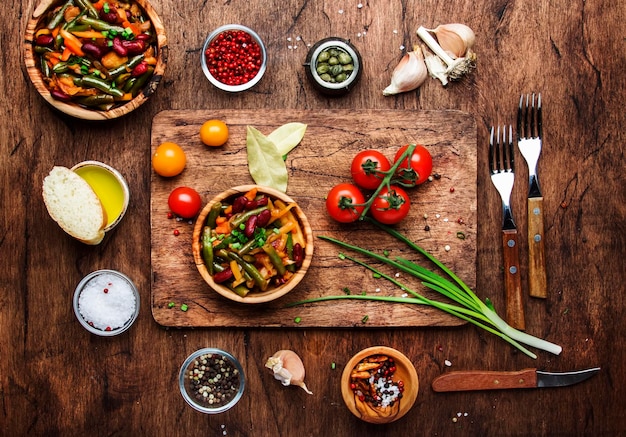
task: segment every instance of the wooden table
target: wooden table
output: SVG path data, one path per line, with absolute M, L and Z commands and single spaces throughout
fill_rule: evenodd
M 623 347 L 626 220 L 623 167 L 624 147 L 624 9 L 606 1 L 570 2 L 565 0 L 507 3 L 488 0 L 475 2 L 395 1 L 357 2 L 285 1 L 241 2 L 184 2 L 156 0 L 152 3 L 166 27 L 170 52 L 165 78 L 152 100 L 127 117 L 109 122 L 81 122 L 55 113 L 34 90 L 20 65 L 22 36 L 34 2 L 19 1 L 0 17 L 4 30 L 0 80 L 5 95 L 1 101 L 2 254 L 0 268 L 0 434 L 6 435 L 251 435 L 616 435 L 625 434 L 626 358 Z M 150 144 L 152 119 L 161 111 L 175 109 L 331 109 L 460 110 L 472 114 L 477 123 L 477 289 L 502 309 L 500 200 L 487 175 L 487 128 L 493 124 L 513 123 L 520 93 L 542 92 L 544 107 L 544 145 L 539 168 L 546 209 L 546 251 L 549 299 L 526 299 L 527 331 L 563 345 L 559 357 L 541 352 L 535 361 L 513 350 L 508 344 L 471 326 L 421 328 L 235 328 L 165 329 L 155 322 L 151 314 L 150 183 Z M 49 219 L 41 198 L 41 181 L 54 164 L 70 166 L 86 159 L 102 160 L 121 170 L 130 184 L 132 200 L 125 220 L 100 246 L 88 247 L 69 238 Z M 403 351 L 415 364 L 421 383 L 416 405 L 404 418 L 388 426 L 371 426 L 353 416 L 342 403 L 339 386 L 340 371 L 355 351 L 374 345 L 388 345 Z M 394 97 L 381 96 L 404 47 L 415 43 L 417 26 L 433 27 L 446 22 L 465 22 L 477 32 L 478 67 L 471 77 L 445 87 L 431 79 L 418 91 Z M 213 27 L 230 22 L 250 25 L 265 39 L 271 58 L 269 74 L 249 93 L 229 95 L 213 90 L 198 67 L 203 39 Z M 113 338 L 98 338 L 87 333 L 75 319 L 70 301 L 75 286 L 85 274 L 100 268 L 118 269 L 133 278 L 143 300 L 138 321 L 126 334 Z M 205 416 L 190 409 L 180 396 L 175 378 L 186 355 L 204 346 L 218 346 L 233 352 L 243 363 L 249 385 L 239 405 L 219 416 Z M 533 367 L 554 371 L 568 371 L 601 365 L 599 376 L 576 386 L 555 389 L 439 394 L 429 387 L 434 378 L 447 371 L 472 369 L 511 370 Z M 331 100 L 312 90 L 301 67 L 309 44 L 330 35 L 349 38 L 361 51 L 366 67 L 361 83 L 347 96 Z M 268 355 L 283 347 L 297 351 L 305 362 L 311 396 L 298 389 L 280 387 L 263 366 Z M 526 179 L 519 176 L 512 201 L 520 229 L 525 229 Z M 527 243 L 522 243 L 523 286 L 527 288 Z M 519 174 L 527 169 L 520 156 Z

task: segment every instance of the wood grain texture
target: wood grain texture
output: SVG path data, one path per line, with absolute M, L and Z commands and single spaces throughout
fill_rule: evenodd
M 174 187 L 183 185 L 195 187 L 206 202 L 226 188 L 253 182 L 247 168 L 246 126 L 251 125 L 267 135 L 281 125 L 290 122 L 307 123 L 307 131 L 300 145 L 289 154 L 287 161 L 289 176 L 288 194 L 297 202 L 307 217 L 315 236 L 327 235 L 377 251 L 390 250 L 390 257 L 403 256 L 419 261 L 407 248 L 365 224 L 341 225 L 330 219 L 325 210 L 325 196 L 333 185 L 351 181 L 350 162 L 357 152 L 371 148 L 382 150 L 391 160 L 401 145 L 412 142 L 426 145 L 433 156 L 435 172 L 441 177 L 410 191 L 412 203 L 411 213 L 398 228 L 453 269 L 471 287 L 475 286 L 476 161 L 475 122 L 471 116 L 457 111 L 425 111 L 418 113 L 407 111 L 328 111 L 268 110 L 263 112 L 240 110 L 204 111 L 182 110 L 162 112 L 155 117 L 152 126 L 152 150 L 165 141 L 175 141 L 187 154 L 187 168 L 179 177 L 164 179 L 153 173 L 151 186 L 152 308 L 156 322 L 166 326 L 262 326 L 271 327 L 292 326 L 303 327 L 400 326 L 459 325 L 462 321 L 432 308 L 357 301 L 330 302 L 286 308 L 289 303 L 316 297 L 342 294 L 346 287 L 350 292 L 400 296 L 403 292 L 375 278 L 363 268 L 337 257 L 339 250 L 330 243 L 315 238 L 315 251 L 310 269 L 297 288 L 282 298 L 259 307 L 230 302 L 210 289 L 203 281 L 192 260 L 191 225 L 168 219 L 167 197 Z M 208 148 L 200 142 L 198 132 L 203 122 L 215 116 L 229 124 L 230 138 L 223 148 Z M 406 285 L 433 298 L 418 281 L 406 279 Z M 189 309 L 185 312 L 169 309 L 169 302 L 188 304 Z M 182 234 L 173 236 L 174 227 Z M 459 231 L 465 238 L 456 237 Z
M 35 1 L 21 0 L 7 4 L 0 15 L 3 55 L 0 61 L 0 187 L 0 429 L 0 435 L 186 436 L 199 434 L 237 436 L 317 436 L 332 433 L 338 436 L 436 435 L 443 436 L 610 436 L 626 434 L 623 403 L 626 393 L 626 349 L 619 344 L 626 330 L 626 271 L 622 254 L 626 252 L 626 181 L 624 171 L 624 42 L 626 10 L 613 0 L 574 2 L 565 0 L 452 2 L 383 0 L 362 3 L 290 0 L 183 2 L 171 0 L 150 1 L 164 23 L 170 52 L 166 72 L 155 95 L 128 116 L 102 122 L 78 121 L 52 109 L 32 86 L 22 61 L 22 43 Z M 202 109 L 219 116 L 224 109 L 262 112 L 270 110 L 322 111 L 385 110 L 397 111 L 459 110 L 473 115 L 477 132 L 476 290 L 481 298 L 489 298 L 502 316 L 504 311 L 501 240 L 501 200 L 491 184 L 487 168 L 488 126 L 514 122 L 521 93 L 542 92 L 543 146 L 538 170 L 544 196 L 545 254 L 549 293 L 547 299 L 529 299 L 526 310 L 527 332 L 560 344 L 564 350 L 558 357 L 538 351 L 537 361 L 515 351 L 505 342 L 470 325 L 452 327 L 310 328 L 165 328 L 154 321 L 151 308 L 151 130 L 155 115 L 166 110 Z M 129 183 L 132 201 L 121 224 L 95 248 L 71 240 L 48 216 L 41 197 L 41 181 L 54 165 L 70 166 L 90 158 L 119 169 Z M 343 405 L 340 387 L 341 369 L 357 351 L 373 345 L 388 345 L 404 353 L 416 367 L 421 387 L 415 406 L 401 420 L 376 427 L 357 418 Z M 381 95 L 404 48 L 416 43 L 415 29 L 453 22 L 467 23 L 476 33 L 477 67 L 472 76 L 444 87 L 431 78 L 418 91 L 387 98 Z M 199 58 L 203 41 L 213 28 L 228 22 L 250 25 L 267 43 L 270 56 L 268 73 L 252 91 L 232 96 L 213 89 L 201 73 Z M 92 337 L 78 324 L 71 307 L 72 292 L 82 277 L 100 268 L 114 268 L 128 275 L 138 287 L 142 299 L 139 318 L 126 334 L 106 339 Z M 248 387 L 237 407 L 219 416 L 204 416 L 188 407 L 177 389 L 177 372 L 188 354 L 210 345 L 231 351 L 243 364 Z M 598 366 L 604 369 L 588 383 L 555 389 L 482 392 L 436 393 L 429 387 L 436 377 L 451 370 L 514 370 L 532 367 L 558 372 Z M 362 80 L 348 95 L 334 100 L 319 95 L 307 82 L 302 65 L 308 45 L 331 34 L 351 39 L 364 59 Z M 299 388 L 282 386 L 263 365 L 268 357 L 284 347 L 298 352 L 304 363 L 310 396 Z M 528 187 L 524 160 L 518 155 L 517 178 L 511 199 L 518 227 L 525 230 Z M 527 291 L 528 243 L 519 239 L 523 289 Z
M 524 330 L 525 324 L 524 295 L 522 291 L 520 267 L 520 254 L 519 235 L 517 229 L 502 230 L 502 243 L 504 263 L 503 275 L 504 274 L 506 313 L 506 319 L 507 323 L 517 329 Z
M 438 377 L 433 381 L 432 386 L 433 390 L 437 392 L 460 391 L 487 390 L 512 389 L 519 388 L 537 388 L 537 369 L 525 369 L 518 371 L 505 372 L 493 371 L 456 371 L 446 373 Z

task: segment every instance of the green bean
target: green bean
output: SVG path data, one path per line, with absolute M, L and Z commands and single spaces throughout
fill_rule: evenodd
M 247 254 L 248 253 L 256 246 L 257 242 L 255 239 L 251 239 L 242 246 L 237 252 L 238 254 L 242 256 Z
M 112 87 L 109 83 L 102 79 L 91 76 L 84 76 L 80 82 L 84 86 L 92 87 L 111 95 L 117 97 L 122 97 L 124 94 L 123 90 L 116 88 Z
M 120 74 L 127 72 L 129 72 L 144 59 L 145 55 L 141 54 L 130 59 L 128 62 L 110 70 L 109 71 L 110 76 L 115 77 Z
M 51 75 L 51 71 L 49 66 L 47 62 L 43 56 L 40 59 L 40 63 L 42 72 L 45 78 L 46 77 L 50 77 Z
M 76 2 L 82 9 L 87 11 L 87 14 L 93 18 L 98 18 L 99 15 L 98 12 L 91 2 L 90 0 L 76 0 Z
M 152 76 L 154 72 L 154 68 L 150 66 L 145 73 L 137 78 L 130 91 L 133 97 L 136 97 L 146 83 Z
M 59 25 L 64 18 L 64 13 L 67 8 L 72 5 L 73 5 L 73 0 L 67 0 L 66 2 L 57 12 L 52 18 L 46 27 L 50 30 L 52 30 Z
M 64 61 L 61 61 L 54 65 L 52 69 L 53 72 L 58 74 L 67 72 L 69 70 L 69 66 L 68 62 Z
M 293 237 L 291 232 L 290 231 L 287 235 L 286 247 L 286 251 L 288 258 L 292 261 L 294 261 L 293 246 Z M 291 272 L 295 272 L 296 268 L 296 267 L 295 263 L 291 263 L 285 268 Z
M 41 55 L 46 53 L 50 53 L 54 51 L 49 47 L 39 46 L 34 46 L 34 52 Z
M 281 258 L 278 254 L 274 247 L 270 244 L 265 244 L 262 248 L 263 250 L 268 256 L 273 265 L 276 269 L 278 275 L 282 276 L 286 273 L 286 268 L 283 263 Z
M 83 105 L 91 107 L 106 105 L 114 104 L 115 100 L 113 96 L 108 94 L 99 94 L 97 95 L 89 96 L 77 98 L 76 102 Z
M 268 206 L 263 206 L 255 209 L 250 210 L 243 213 L 240 213 L 234 216 L 231 222 L 231 225 L 233 229 L 238 227 L 241 224 L 247 222 L 248 218 L 252 216 L 257 215 L 264 210 L 268 209 Z
M 238 265 L 242 267 L 252 278 L 255 284 L 263 291 L 267 290 L 268 285 L 267 281 L 261 274 L 255 266 L 247 262 L 234 252 L 228 252 L 228 255 L 231 259 L 236 261 Z
M 212 228 L 216 226 L 216 220 L 220 213 L 222 209 L 222 203 L 218 201 L 212 205 L 206 220 L 206 225 Z
M 117 88 L 123 89 L 127 81 L 131 78 L 131 74 L 129 73 L 125 73 L 116 77 L 113 81 L 113 82 Z
M 234 292 L 241 297 L 245 297 L 250 291 L 250 290 L 245 284 L 241 284 L 235 287 L 233 287 L 231 282 L 231 284 L 229 284 L 229 288 Z
M 133 86 L 137 80 L 137 78 L 135 77 L 130 77 L 124 84 L 123 88 L 122 86 L 123 91 L 129 93 Z
M 202 239 L 202 255 L 204 262 L 209 274 L 213 276 L 213 261 L 214 257 L 213 252 L 213 245 L 211 239 L 211 227 L 207 226 L 203 228 Z
M 114 31 L 120 33 L 124 32 L 124 28 L 119 26 L 113 25 L 103 20 L 98 19 L 86 16 L 81 16 L 78 21 L 83 24 L 87 24 L 96 30 L 103 31 Z

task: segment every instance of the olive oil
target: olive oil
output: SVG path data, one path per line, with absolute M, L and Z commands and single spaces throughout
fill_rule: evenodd
M 107 215 L 107 227 L 114 223 L 120 216 L 124 210 L 125 206 L 125 192 L 120 182 L 115 175 L 105 168 L 94 165 L 86 165 L 73 170 L 87 181 L 99 198 Z

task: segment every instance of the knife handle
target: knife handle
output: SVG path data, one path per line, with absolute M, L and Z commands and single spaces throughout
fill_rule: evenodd
M 547 284 L 544 251 L 544 235 L 543 212 L 543 197 L 528 198 L 528 233 L 529 255 L 529 292 L 530 296 L 541 298 L 547 298 Z
M 516 229 L 502 230 L 502 237 L 504 260 L 505 296 L 506 306 L 506 314 L 507 322 L 513 327 L 520 330 L 525 330 L 525 321 L 523 300 L 519 264 L 519 254 L 518 233 Z
M 464 391 L 502 389 L 529 388 L 537 388 L 537 380 L 536 369 L 529 368 L 518 371 L 503 372 L 501 371 L 456 371 L 447 373 L 435 378 L 432 384 L 433 390 L 437 392 Z

